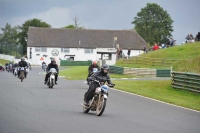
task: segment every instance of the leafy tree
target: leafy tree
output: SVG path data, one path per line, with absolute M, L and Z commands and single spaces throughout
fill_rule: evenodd
M 6 28 L 1 28 L 1 29 L 3 32 L 3 34 L 1 38 L 0 37 L 0 42 L 3 42 L 9 44 L 17 44 L 18 41 L 17 40 L 18 30 L 17 32 L 17 27 L 13 27 L 9 24 L 7 23 L 5 27 Z
M 27 35 L 29 26 L 34 27 L 46 27 L 50 28 L 51 26 L 45 22 L 42 21 L 38 19 L 33 18 L 35 19 L 31 19 L 24 22 L 26 23 L 22 24 L 22 26 L 18 26 L 19 30 L 20 28 L 19 38 L 19 42 L 23 45 L 24 49 L 23 50 L 23 54 L 26 54 L 27 50 L 27 45 L 26 38 L 28 37 Z
M 73 25 L 68 25 L 64 27 L 66 28 L 70 28 L 74 29 L 77 28 Z
M 78 29 L 85 29 L 83 27 L 79 27 L 75 28 L 77 27 L 73 25 L 68 25 L 63 28 L 65 28 Z
M 147 3 L 147 6 L 141 9 L 141 11 L 137 13 L 137 15 L 132 23 L 133 24 L 135 24 L 135 30 L 142 36 L 145 41 L 151 45 L 153 45 L 153 43 L 158 42 L 162 43 L 166 41 L 166 38 L 172 37 L 171 32 L 173 32 L 173 27 L 172 25 L 173 21 L 167 11 L 158 5 L 154 3 Z

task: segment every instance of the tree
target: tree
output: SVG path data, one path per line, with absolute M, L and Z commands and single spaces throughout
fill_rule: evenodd
M 38 19 L 33 18 L 35 19 L 31 19 L 24 22 L 26 23 L 22 24 L 22 26 L 18 26 L 19 29 L 21 30 L 19 34 L 19 42 L 23 45 L 24 49 L 23 50 L 23 54 L 26 54 L 27 50 L 27 43 L 25 38 L 28 38 L 28 34 L 27 36 L 29 26 L 34 27 L 45 27 L 50 28 L 51 26 L 45 22 L 42 21 Z
M 70 28 L 74 29 L 77 28 L 73 25 L 68 25 L 64 27 L 66 28 Z
M 63 28 L 65 28 L 78 29 L 84 29 L 84 27 L 76 27 L 73 25 L 68 25 Z
M 18 27 L 13 27 L 9 24 L 7 22 L 5 28 L 1 28 L 1 29 L 3 32 L 2 38 L 0 38 L 0 42 L 6 43 L 9 44 L 17 44 L 18 43 L 17 38 L 18 33 L 17 28 Z
M 132 23 L 133 24 L 135 24 L 135 29 L 142 38 L 148 43 L 152 46 L 154 42 L 166 43 L 166 38 L 172 37 L 171 32 L 173 32 L 173 27 L 172 25 L 173 21 L 167 11 L 158 5 L 154 3 L 147 3 L 147 6 L 141 9 L 141 11 L 137 13 L 137 15 Z

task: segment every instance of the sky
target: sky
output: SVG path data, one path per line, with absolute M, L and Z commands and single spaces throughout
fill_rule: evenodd
M 145 7 L 147 3 L 156 3 L 169 13 L 171 17 L 174 22 L 173 27 L 174 31 L 172 33 L 174 39 L 177 40 L 176 44 L 180 44 L 185 41 L 185 37 L 190 33 L 195 37 L 200 30 L 200 0 L 0 0 L 0 27 L 5 27 L 6 23 L 9 23 L 12 27 L 15 26 L 22 25 L 26 21 L 30 19 L 36 18 L 41 20 L 51 25 L 52 28 L 61 28 L 74 23 L 74 18 L 77 17 L 79 26 L 83 27 L 87 29 L 97 29 L 120 30 L 126 30 L 133 29 L 134 25 L 130 23 L 134 20 L 134 18 L 141 9 Z

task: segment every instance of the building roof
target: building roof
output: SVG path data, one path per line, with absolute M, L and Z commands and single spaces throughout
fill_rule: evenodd
M 147 43 L 141 37 L 138 33 L 132 30 L 101 30 L 81 29 L 76 29 L 56 28 L 47 28 L 29 27 L 28 36 L 28 41 L 27 46 L 30 47 L 52 47 L 73 48 L 113 48 L 114 38 L 115 37 L 117 37 L 117 41 L 115 41 L 115 45 L 118 44 L 120 48 L 124 49 L 128 49 L 129 47 L 132 49 L 137 50 L 141 50 L 145 47 L 147 47 Z

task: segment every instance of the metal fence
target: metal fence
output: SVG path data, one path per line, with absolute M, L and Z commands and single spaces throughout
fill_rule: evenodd
M 157 77 L 171 77 L 171 70 L 165 69 L 159 69 L 143 68 L 134 68 L 124 67 L 114 66 L 110 66 L 110 73 L 122 74 L 126 75 L 139 76 L 144 77 L 142 76 Z
M 184 89 L 200 93 L 200 75 L 198 74 L 190 73 L 176 72 L 172 72 L 172 87 L 175 88 L 180 89 Z
M 14 44 L 0 43 L 0 54 L 11 55 L 16 57 L 17 58 L 21 58 L 19 57 L 23 56 L 23 46 L 18 44 Z
M 60 65 L 61 66 L 88 66 L 93 62 L 91 61 L 71 61 L 65 60 L 61 60 Z

